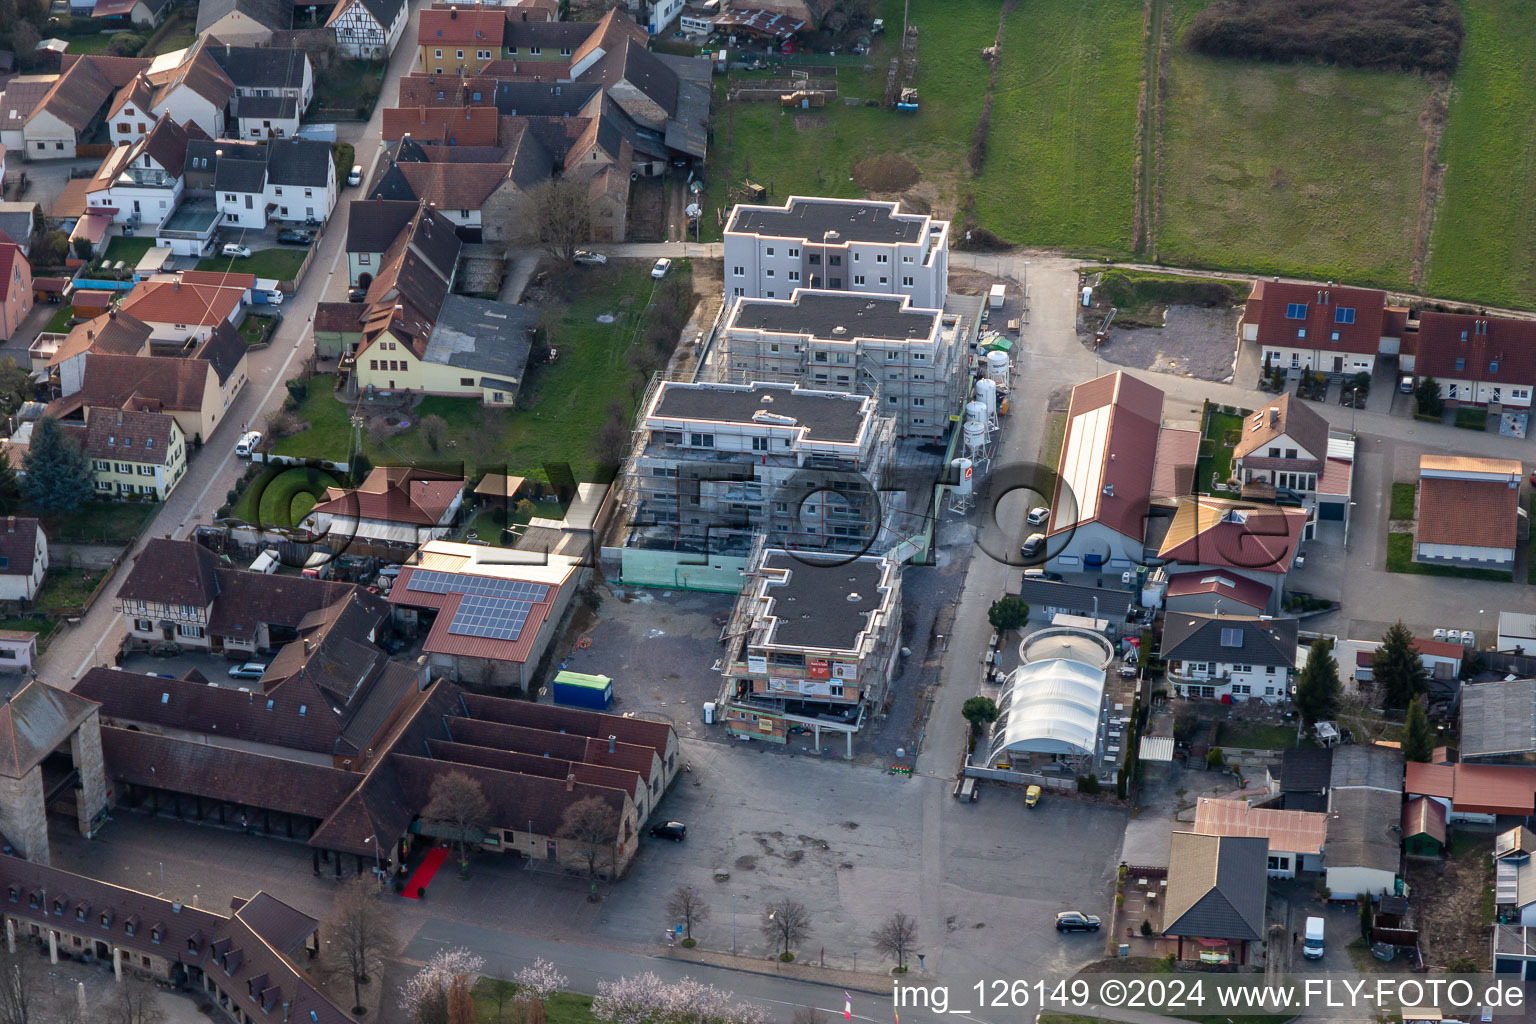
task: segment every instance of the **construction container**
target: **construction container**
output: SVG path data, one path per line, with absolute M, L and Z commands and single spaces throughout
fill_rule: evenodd
M 562 670 L 554 677 L 552 690 L 553 700 L 556 704 L 599 711 L 607 711 L 612 701 L 612 681 L 610 677 Z

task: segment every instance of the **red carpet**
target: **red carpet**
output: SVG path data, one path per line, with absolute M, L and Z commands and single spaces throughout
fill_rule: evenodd
M 428 885 L 447 859 L 450 852 L 445 848 L 437 847 L 430 851 L 408 880 L 403 895 L 408 898 L 419 899 L 419 891 Z

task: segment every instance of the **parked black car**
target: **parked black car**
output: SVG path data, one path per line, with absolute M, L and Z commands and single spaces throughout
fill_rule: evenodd
M 351 288 L 348 293 L 348 301 L 358 303 L 362 302 L 366 299 L 367 289 L 363 288 Z
M 1074 911 L 1057 913 L 1055 926 L 1058 931 L 1098 931 L 1101 926 L 1101 919 L 1097 916 Z
M 675 821 L 668 821 L 651 827 L 650 832 L 651 837 L 668 839 L 678 842 L 682 841 L 686 838 L 687 830 L 685 823 Z
M 303 245 L 310 245 L 314 240 L 314 236 L 309 232 L 297 229 L 290 228 L 278 231 L 277 240 L 280 244 Z

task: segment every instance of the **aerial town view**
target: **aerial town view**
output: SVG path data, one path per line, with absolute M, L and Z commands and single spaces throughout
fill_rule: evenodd
M 1536 1023 L 1536 101 L 1536 8 L 1512 0 L 0 0 L 0 1024 L 1069 1024 Z

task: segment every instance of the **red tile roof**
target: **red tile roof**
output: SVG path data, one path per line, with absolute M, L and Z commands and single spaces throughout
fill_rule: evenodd
M 1428 655 L 1436 657 L 1460 660 L 1466 653 L 1466 649 L 1461 644 L 1449 643 L 1444 641 L 1426 640 L 1415 637 L 1413 641 L 1413 645 L 1420 655 Z
M 350 491 L 337 488 L 328 489 L 327 498 L 311 511 L 352 518 L 427 526 L 438 526 L 463 488 L 464 478 L 410 467 L 380 467 L 373 469 L 360 487 Z
M 1261 279 L 1254 282 L 1242 319 L 1243 324 L 1257 324 L 1257 341 L 1260 346 L 1324 350 L 1373 355 L 1379 352 L 1385 316 L 1385 291 L 1334 285 L 1268 281 Z M 1337 317 L 1340 309 L 1353 309 L 1353 323 L 1341 323 Z M 1301 319 L 1288 317 L 1288 308 L 1294 304 L 1303 307 Z M 1299 330 L 1305 330 L 1305 337 L 1298 337 Z M 1331 337 L 1336 331 L 1340 337 L 1336 341 Z
M 29 266 L 25 255 L 19 246 L 13 243 L 0 243 L 0 303 L 9 298 L 11 284 L 14 276 L 13 271 L 18 263 Z
M 1168 579 L 1167 594 L 1169 598 L 1199 594 L 1213 594 L 1225 600 L 1231 600 L 1262 612 L 1268 607 L 1273 588 L 1238 574 L 1213 570 L 1201 572 L 1186 572 L 1170 575 Z
M 135 287 L 121 305 L 122 310 L 149 324 L 177 324 L 208 327 L 228 319 L 240 305 L 243 290 L 237 287 L 220 287 L 203 284 L 158 281 L 141 283 Z
M 1427 835 L 1439 842 L 1445 843 L 1447 828 L 1447 817 L 1444 805 L 1420 795 L 1409 800 L 1404 805 L 1402 817 L 1402 833 L 1405 839 L 1422 834 Z
M 1283 574 L 1289 570 L 1300 542 L 1308 515 L 1301 509 L 1280 506 L 1260 505 L 1201 496 L 1180 500 L 1172 523 L 1158 553 L 1159 559 L 1191 565 L 1204 565 Z
M 1536 386 L 1536 321 L 1424 311 L 1420 316 L 1415 372 L 1420 376 L 1432 376 L 1438 379 L 1469 380 L 1499 385 Z
M 1417 543 L 1508 549 L 1516 547 L 1519 519 L 1519 489 L 1501 481 L 1463 480 L 1421 476 L 1420 484 L 1418 525 L 1415 539 Z
M 485 9 L 477 7 L 466 7 L 461 9 L 426 9 L 419 12 L 417 39 L 422 47 L 449 46 L 477 47 L 499 50 L 502 45 L 507 15 L 502 8 Z
M 180 280 L 183 285 L 209 285 L 217 287 L 227 287 L 245 289 L 254 288 L 256 278 L 254 274 L 225 270 L 213 271 L 187 270 L 180 273 Z
M 424 142 L 437 141 L 458 146 L 495 146 L 498 140 L 499 114 L 495 106 L 443 107 L 388 107 L 383 111 L 382 136 L 388 142 L 398 141 L 403 135 L 410 134 L 413 141 Z
M 1145 520 L 1151 496 L 1164 393 L 1155 387 L 1119 371 L 1073 387 L 1052 508 L 1052 535 L 1067 532 L 1089 522 L 1100 522 L 1123 535 L 1140 541 L 1145 532 Z M 1073 495 L 1071 481 L 1077 479 L 1093 492 Z
M 1530 816 L 1536 808 L 1536 767 L 1523 766 L 1459 764 L 1449 765 L 1410 762 L 1406 765 L 1405 794 L 1432 796 L 1450 800 L 1453 811 L 1465 813 Z
M 415 567 L 405 566 L 389 593 L 389 603 L 397 606 L 438 609 L 437 617 L 423 645 L 423 651 L 463 657 L 482 658 L 519 663 L 526 662 L 533 654 L 535 641 L 546 618 L 550 615 L 558 598 L 560 589 L 558 585 L 548 584 L 544 601 L 532 602 L 525 621 L 515 641 L 450 633 L 449 629 L 464 594 L 453 592 L 441 594 L 409 589 L 409 581 L 416 571 Z
M 1198 458 L 1200 437 L 1199 430 L 1166 428 L 1159 432 L 1154 468 L 1151 497 L 1174 497 L 1192 492 L 1194 468 Z

